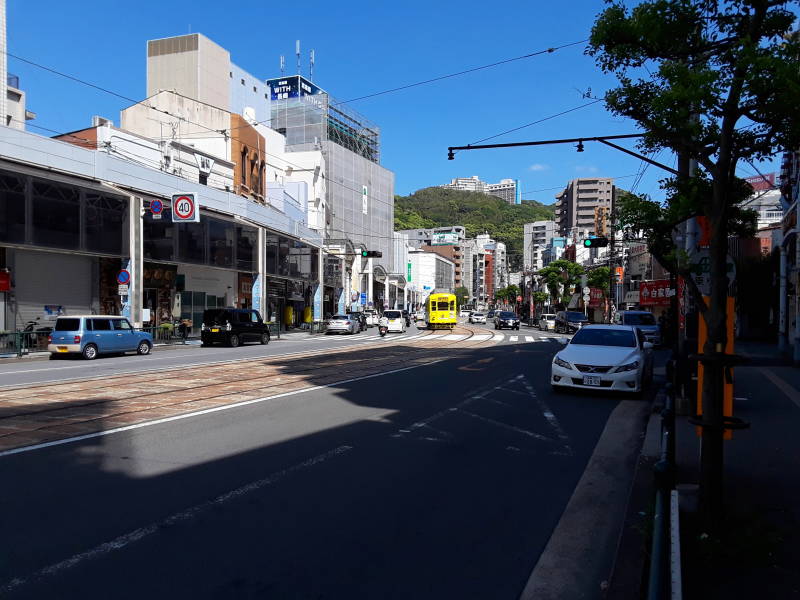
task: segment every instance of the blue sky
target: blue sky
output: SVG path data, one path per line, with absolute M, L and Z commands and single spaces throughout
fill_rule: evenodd
M 199 31 L 230 51 L 233 61 L 261 79 L 279 76 L 279 55 L 286 54 L 288 71 L 295 69 L 295 40 L 300 38 L 303 54 L 302 73 L 307 74 L 309 49 L 316 49 L 315 82 L 341 101 L 587 38 L 593 21 L 604 5 L 600 0 L 576 0 L 564 3 L 459 1 L 353 2 L 235 3 L 91 0 L 76 2 L 7 0 L 8 52 L 136 99 L 145 97 L 146 40 Z M 657 183 L 665 174 L 650 166 L 639 179 L 641 161 L 593 142 L 581 154 L 570 145 L 462 152 L 448 162 L 446 147 L 463 145 L 589 102 L 580 95 L 590 89 L 595 97 L 614 86 L 614 79 L 601 73 L 580 45 L 447 80 L 352 103 L 352 107 L 382 127 L 382 164 L 396 173 L 396 194 L 406 194 L 420 188 L 445 183 L 454 177 L 477 175 L 491 183 L 507 177 L 522 180 L 523 198 L 552 203 L 554 194 L 571 178 L 589 176 L 619 177 L 618 185 L 628 189 L 638 180 L 636 191 L 662 197 Z M 119 121 L 119 110 L 128 105 L 124 100 L 58 77 L 9 57 L 9 72 L 19 75 L 28 97 L 28 108 L 39 115 L 32 124 L 62 132 L 87 127 L 94 113 Z M 506 142 L 634 133 L 633 123 L 612 116 L 598 103 L 491 141 Z M 672 166 L 675 158 L 665 152 L 657 160 Z M 762 172 L 777 170 L 776 161 L 758 166 Z M 742 168 L 743 177 L 756 174 L 750 167 Z M 33 127 L 31 132 L 53 135 Z

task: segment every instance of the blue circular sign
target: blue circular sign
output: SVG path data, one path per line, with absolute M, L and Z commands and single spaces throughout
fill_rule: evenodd
M 158 200 L 153 200 L 150 204 L 150 208 L 152 213 L 155 214 L 161 214 L 163 210 L 164 206 L 162 201 Z
M 130 281 L 130 275 L 129 271 L 123 269 L 119 271 L 117 277 L 117 281 L 119 285 L 127 285 Z

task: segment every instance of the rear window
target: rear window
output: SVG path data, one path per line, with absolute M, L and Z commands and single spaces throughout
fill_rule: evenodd
M 223 309 L 210 309 L 203 312 L 203 323 L 209 325 L 213 324 L 218 325 L 224 325 L 229 319 L 229 312 Z
M 394 319 L 401 318 L 402 315 L 400 311 L 393 310 L 389 310 L 384 312 L 384 316 L 389 319 Z
M 553 314 L 544 314 L 546 315 L 542 315 L 542 319 L 549 320 L 555 320 L 555 315 Z
M 335 315 L 330 317 L 330 320 L 348 320 L 349 318 L 348 316 L 344 315 Z
M 585 316 L 584 313 L 576 312 L 567 312 L 566 315 L 567 320 L 573 322 L 583 321 L 587 320 L 586 314 Z
M 475 317 L 483 317 L 484 315 L 484 313 L 480 313 L 476 312 L 477 313 L 472 313 L 472 316 Z
M 630 313 L 628 314 L 624 314 L 624 324 L 629 325 L 655 325 L 656 323 L 655 319 L 653 315 L 649 313 Z
M 62 318 L 57 319 L 54 327 L 54 331 L 76 331 L 80 330 L 80 318 Z

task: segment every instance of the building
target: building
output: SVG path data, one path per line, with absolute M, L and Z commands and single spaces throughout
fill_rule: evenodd
M 436 290 L 453 292 L 455 286 L 454 281 L 455 263 L 438 254 L 412 248 L 409 252 L 409 261 L 411 265 L 411 281 L 419 304 L 423 303 L 429 294 Z
M 435 253 L 448 259 L 454 264 L 454 273 L 453 290 L 463 286 L 463 250 L 460 244 L 449 244 L 447 245 L 439 245 L 421 246 L 419 249 L 423 251 Z
M 399 233 L 407 236 L 410 244 L 417 248 L 424 246 L 439 245 L 457 244 L 463 241 L 466 237 L 465 228 L 457 225 L 455 226 L 450 226 L 431 228 L 400 230 Z
M 548 246 L 555 235 L 557 235 L 557 225 L 555 221 L 549 221 L 545 220 L 524 224 L 523 233 L 524 237 L 523 246 L 523 268 L 526 270 L 538 270 L 544 266 L 542 262 L 544 249 Z
M 491 184 L 483 181 L 475 175 L 468 178 L 458 178 L 452 179 L 450 183 L 440 186 L 442 188 L 476 192 L 492 195 L 500 198 L 510 204 L 521 204 L 521 188 L 519 180 L 510 179 L 506 178 L 497 183 Z
M 570 181 L 562 192 L 556 195 L 555 217 L 560 235 L 569 235 L 570 231 L 577 229 L 584 230 L 594 233 L 596 225 L 595 218 L 595 207 L 612 207 L 612 199 L 614 191 L 614 180 L 610 178 L 578 178 Z

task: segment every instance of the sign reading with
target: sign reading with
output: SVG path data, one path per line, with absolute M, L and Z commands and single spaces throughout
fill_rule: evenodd
M 172 222 L 200 222 L 200 217 L 194 194 L 180 194 L 172 196 Z

